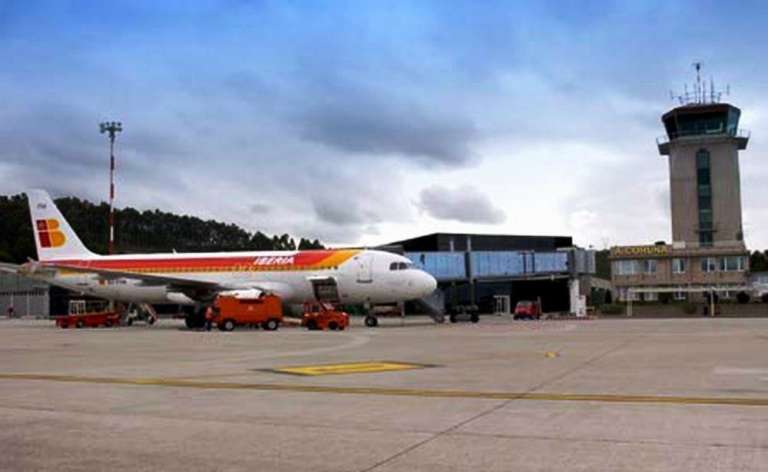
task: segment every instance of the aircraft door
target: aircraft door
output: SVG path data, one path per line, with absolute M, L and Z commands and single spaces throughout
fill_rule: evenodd
M 358 265 L 357 278 L 357 283 L 372 283 L 373 279 L 373 254 L 369 253 L 365 253 L 360 255 L 355 258 Z
M 314 298 L 319 301 L 324 301 L 336 303 L 340 301 L 337 282 L 334 278 L 329 277 L 327 278 L 314 278 L 310 279 L 312 285 Z

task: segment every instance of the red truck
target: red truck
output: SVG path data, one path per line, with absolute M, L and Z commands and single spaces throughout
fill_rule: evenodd
M 527 319 L 531 320 L 536 319 L 540 319 L 542 313 L 540 303 L 537 301 L 519 301 L 516 305 L 514 312 L 513 319 Z
M 265 330 L 273 331 L 278 329 L 283 320 L 282 300 L 277 296 L 269 294 L 263 294 L 255 298 L 239 298 L 235 296 L 220 296 L 216 298 L 207 318 L 210 323 L 215 324 L 221 331 L 232 331 L 238 326 L 260 326 Z
M 309 302 L 304 304 L 304 311 L 302 319 L 302 326 L 306 327 L 310 330 L 345 330 L 349 325 L 349 316 L 346 312 L 335 309 L 332 304 L 325 302 Z
M 94 328 L 102 326 L 107 327 L 117 326 L 120 322 L 120 314 L 113 310 L 109 310 L 107 304 L 103 302 L 88 302 L 84 300 L 71 300 L 69 303 L 69 314 L 62 316 L 55 317 L 56 325 L 61 328 L 66 328 L 73 327 L 78 328 L 89 327 Z

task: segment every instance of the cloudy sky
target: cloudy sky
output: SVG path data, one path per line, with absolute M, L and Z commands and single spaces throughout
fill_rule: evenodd
M 544 2 L 364 1 L 104 1 L 0 1 L 0 194 L 18 193 L 31 186 L 49 189 L 55 196 L 72 195 L 93 200 L 106 199 L 108 171 L 106 138 L 97 132 L 100 120 L 121 120 L 126 130 L 118 138 L 118 205 L 172 211 L 237 223 L 249 229 L 311 237 L 338 244 L 376 244 L 433 231 L 572 235 L 577 244 L 598 246 L 670 240 L 668 169 L 654 142 L 663 131 L 658 117 L 672 105 L 668 95 L 693 79 L 691 62 L 703 61 L 705 76 L 732 87 L 729 100 L 743 109 L 742 125 L 754 135 L 741 161 L 745 230 L 749 247 L 768 249 L 768 165 L 763 161 L 768 137 L 768 63 L 765 59 L 767 8 L 762 2 L 741 2 L 737 9 L 716 1 L 602 2 L 581 0 Z

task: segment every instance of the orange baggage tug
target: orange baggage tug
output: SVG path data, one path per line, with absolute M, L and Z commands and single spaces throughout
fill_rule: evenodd
M 304 304 L 304 313 L 302 319 L 302 326 L 306 326 L 309 330 L 345 330 L 349 325 L 349 316 L 345 311 L 336 310 L 332 304 L 325 302 L 309 302 Z

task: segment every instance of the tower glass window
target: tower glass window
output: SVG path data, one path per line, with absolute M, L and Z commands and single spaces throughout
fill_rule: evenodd
M 698 195 L 699 244 L 703 246 L 711 246 L 713 243 L 713 222 L 711 180 L 710 153 L 705 149 L 700 149 L 696 154 L 697 185 Z
M 740 256 L 726 256 L 721 259 L 720 264 L 720 270 L 726 272 L 739 271 L 743 271 L 745 267 L 744 258 Z
M 713 257 L 706 257 L 701 259 L 701 268 L 702 272 L 707 272 L 705 273 L 714 272 L 717 270 L 717 259 Z

